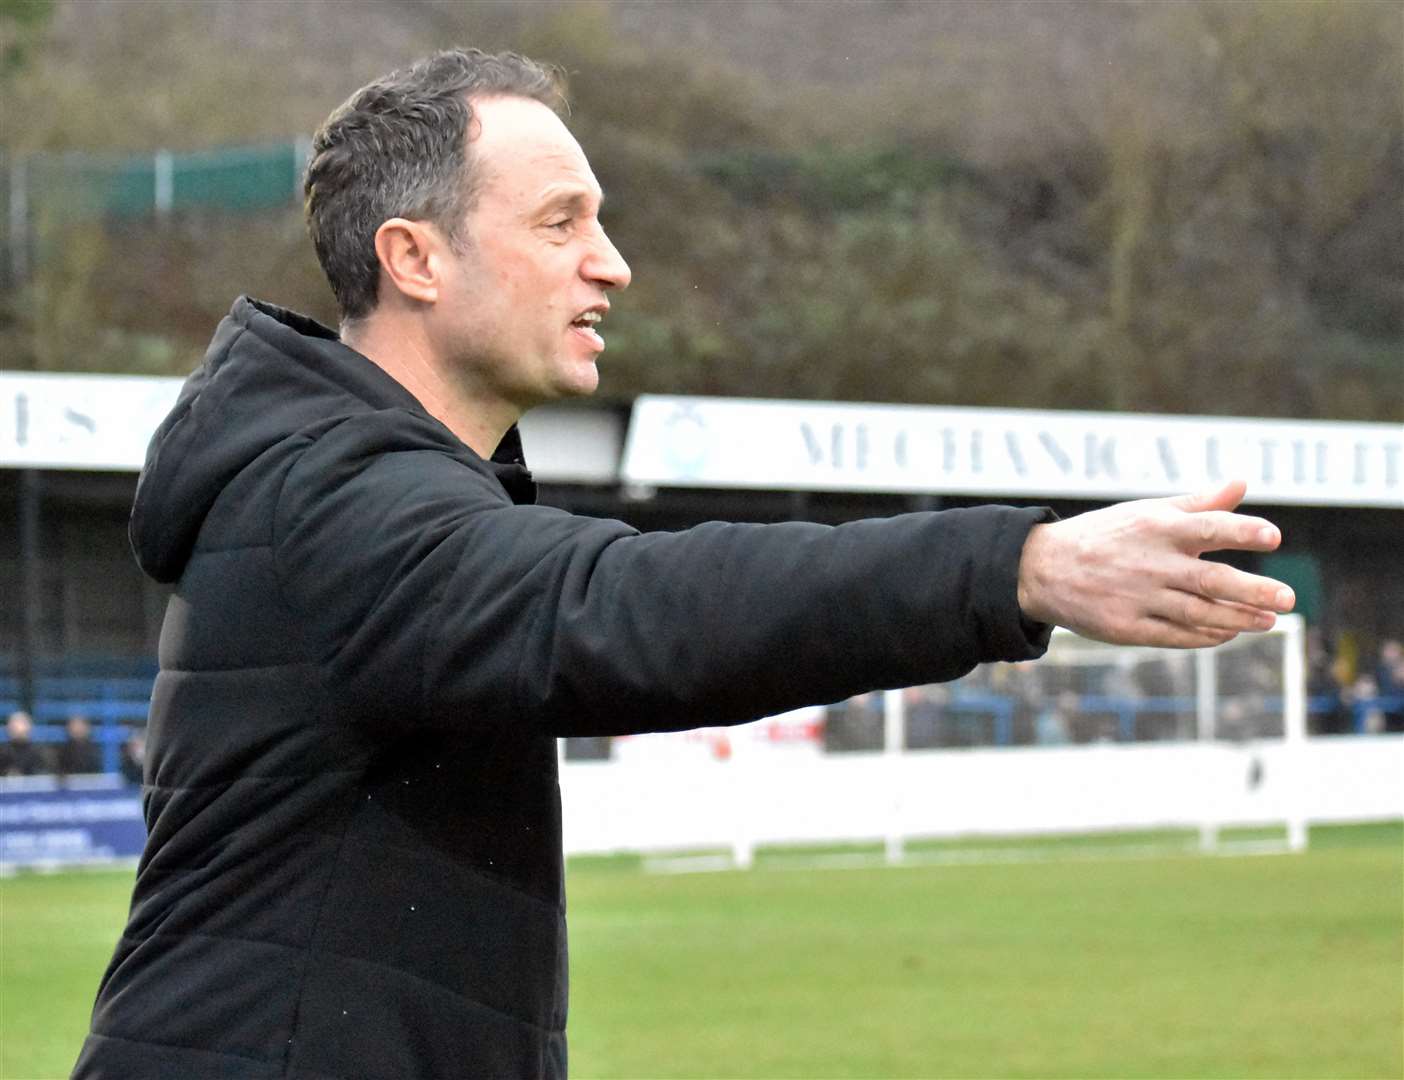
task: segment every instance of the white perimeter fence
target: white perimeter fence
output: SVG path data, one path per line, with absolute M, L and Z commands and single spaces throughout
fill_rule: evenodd
M 856 753 L 787 760 L 775 755 L 736 753 L 727 760 L 567 762 L 561 768 L 567 853 L 642 852 L 730 849 L 739 865 L 747 865 L 757 845 L 881 841 L 896 856 L 907 838 L 1344 822 L 1404 818 L 1404 735 L 1308 738 L 1303 742 L 1142 744 L 906 751 L 900 754 Z

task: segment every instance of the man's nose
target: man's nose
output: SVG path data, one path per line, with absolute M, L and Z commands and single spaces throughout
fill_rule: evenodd
M 629 285 L 632 275 L 628 264 L 604 232 L 600 230 L 596 241 L 582 271 L 589 279 L 607 289 L 625 289 Z

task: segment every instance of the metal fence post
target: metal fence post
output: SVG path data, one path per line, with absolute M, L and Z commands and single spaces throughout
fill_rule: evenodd
M 18 656 L 18 677 L 21 708 L 34 717 L 36 705 L 36 658 L 38 651 L 43 603 L 40 522 L 42 490 L 42 479 L 39 470 L 31 468 L 22 470 L 19 495 L 19 522 L 21 590 L 20 633 Z
M 18 154 L 9 161 L 8 222 L 10 250 L 9 255 L 9 267 L 12 285 L 18 286 L 27 278 L 29 270 L 29 257 L 28 158 Z
M 154 156 L 154 203 L 156 214 L 161 217 L 167 216 L 172 208 L 174 192 L 174 164 L 172 152 L 166 150 L 158 150 Z

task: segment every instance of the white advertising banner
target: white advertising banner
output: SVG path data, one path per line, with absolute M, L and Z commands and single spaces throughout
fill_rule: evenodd
M 0 372 L 0 467 L 53 469 L 140 470 L 150 437 L 173 406 L 183 381 L 179 378 L 57 373 Z
M 136 472 L 142 467 L 151 435 L 174 406 L 183 378 L 93 374 L 0 372 L 0 468 L 74 469 Z M 623 436 L 623 418 L 612 409 L 548 406 L 532 412 L 520 425 L 527 457 L 537 478 L 549 482 L 613 484 L 617 481 Z
M 1163 495 L 1204 488 L 1235 477 L 1248 481 L 1250 502 L 1404 508 L 1404 424 L 787 401 L 644 395 L 636 401 L 625 450 L 622 479 L 636 485 L 1029 496 L 1103 499 Z

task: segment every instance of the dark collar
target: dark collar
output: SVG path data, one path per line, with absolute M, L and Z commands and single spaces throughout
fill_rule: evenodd
M 517 426 L 513 425 L 505 434 L 488 463 L 513 502 L 519 504 L 531 504 L 536 501 L 537 487 L 526 464 L 520 434 Z

